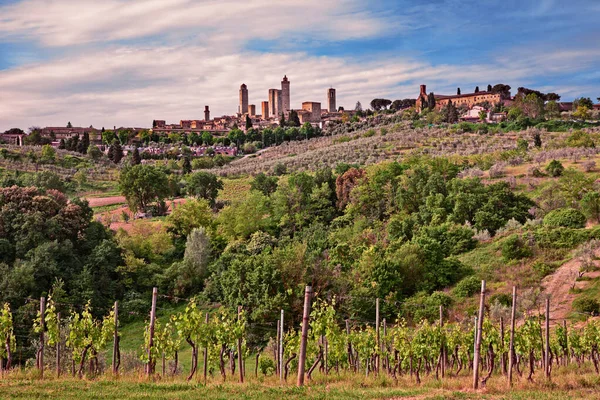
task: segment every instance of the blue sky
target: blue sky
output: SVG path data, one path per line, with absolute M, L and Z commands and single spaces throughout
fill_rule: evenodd
M 268 88 L 276 87 L 285 73 L 292 82 L 292 106 L 299 108 L 302 101 L 324 101 L 327 87 L 336 86 L 339 104 L 351 109 L 358 100 L 367 105 L 373 97 L 400 98 L 415 97 L 422 82 L 436 93 L 454 93 L 459 86 L 464 93 L 478 86 L 500 83 L 557 92 L 567 101 L 579 96 L 600 97 L 600 0 L 490 0 L 484 1 L 462 0 L 380 0 L 376 2 L 341 0 L 291 2 L 287 0 L 0 0 L 0 128 L 72 124 L 84 126 L 148 126 L 154 118 L 175 122 L 181 119 L 202 118 L 204 105 L 209 105 L 213 116 L 235 113 L 240 83 L 248 84 L 251 105 L 266 101 Z

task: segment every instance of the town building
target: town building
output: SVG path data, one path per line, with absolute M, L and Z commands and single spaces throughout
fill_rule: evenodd
M 328 108 L 329 113 L 333 113 L 337 111 L 336 104 L 336 89 L 332 88 L 329 88 L 327 92 Z
M 239 105 L 238 112 L 239 114 L 243 114 L 247 112 L 248 108 L 248 89 L 246 84 L 242 84 L 239 91 Z
M 500 93 L 489 92 L 485 91 L 479 91 L 481 92 L 468 93 L 457 95 L 440 95 L 434 94 L 436 109 L 440 109 L 447 105 L 451 101 L 455 106 L 459 107 L 463 105 L 470 109 L 474 106 L 481 103 L 487 102 L 493 105 L 504 101 L 505 100 Z M 426 89 L 426 85 L 420 85 L 420 91 L 416 101 L 416 110 L 421 112 L 423 100 L 429 98 Z
M 302 102 L 302 109 L 298 110 L 297 111 L 301 125 L 307 122 L 316 124 L 322 121 L 321 114 L 322 116 L 321 107 L 321 103 L 317 102 Z
M 262 101 L 261 106 L 261 111 L 262 119 L 265 120 L 269 119 L 269 102 L 267 101 Z

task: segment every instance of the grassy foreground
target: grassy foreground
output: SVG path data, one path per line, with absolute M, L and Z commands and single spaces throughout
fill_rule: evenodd
M 95 379 L 79 379 L 68 377 L 57 379 L 50 376 L 41 381 L 30 373 L 12 373 L 0 380 L 0 399 L 188 399 L 329 399 L 408 399 L 412 400 L 477 399 L 553 400 L 557 399 L 598 399 L 600 391 L 600 377 L 592 372 L 579 373 L 575 370 L 564 370 L 549 383 L 539 376 L 533 383 L 529 383 L 523 378 L 517 378 L 513 390 L 508 390 L 505 378 L 498 376 L 488 382 L 487 387 L 477 392 L 470 389 L 471 377 L 463 376 L 437 381 L 432 378 L 425 378 L 419 387 L 408 377 L 402 377 L 396 382 L 386 377 L 367 378 L 350 375 L 330 376 L 327 382 L 324 376 L 319 376 L 302 389 L 291 385 L 281 386 L 277 377 L 249 377 L 246 384 L 231 382 L 222 383 L 217 379 L 205 385 L 197 381 L 187 382 L 180 377 L 152 380 L 142 376 L 130 376 L 115 378 L 108 375 Z

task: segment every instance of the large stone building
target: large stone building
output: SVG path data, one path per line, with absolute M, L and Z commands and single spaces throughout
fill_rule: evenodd
M 286 118 L 289 118 L 289 113 L 291 109 L 290 92 L 290 82 L 286 75 L 285 75 L 281 83 L 281 104 L 283 109 L 279 113 L 283 112 Z
M 328 108 L 329 113 L 333 113 L 337 111 L 336 104 L 336 89 L 332 88 L 329 88 L 327 92 Z
M 501 102 L 504 100 L 500 94 L 486 91 L 481 91 L 474 93 L 469 93 L 457 95 L 440 95 L 434 94 L 436 106 L 436 109 L 440 109 L 447 105 L 451 101 L 457 107 L 463 105 L 469 108 L 469 109 L 478 104 L 487 102 L 493 105 Z M 421 112 L 423 99 L 427 100 L 428 96 L 426 89 L 426 85 L 420 85 L 420 91 L 416 103 L 416 110 Z
M 248 90 L 247 85 L 243 84 L 242 84 L 240 88 L 239 95 L 239 107 L 238 112 L 239 114 L 243 114 L 247 112 L 248 110 Z
M 263 120 L 265 120 L 269 119 L 269 102 L 267 101 L 262 101 L 261 106 L 261 116 Z
M 271 117 L 277 119 L 280 117 L 282 110 L 282 91 L 277 89 L 269 89 L 268 96 L 269 109 L 269 113 Z
M 322 119 L 321 118 L 321 103 L 317 102 L 302 102 L 302 109 L 297 111 L 301 124 L 303 124 L 307 122 L 312 123 L 320 123 Z

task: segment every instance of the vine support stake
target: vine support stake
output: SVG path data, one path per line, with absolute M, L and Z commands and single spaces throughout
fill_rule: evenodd
M 508 375 L 509 387 L 512 386 L 512 379 L 514 363 L 515 362 L 514 357 L 514 346 L 515 324 L 516 313 L 517 291 L 516 286 L 513 286 L 512 301 L 511 321 L 509 351 L 509 366 Z
M 312 294 L 312 286 L 306 286 L 305 291 L 304 307 L 303 311 L 302 330 L 300 346 L 300 351 L 298 369 L 297 386 L 304 386 L 304 381 L 306 354 L 307 340 L 309 324 L 311 304 Z
M 207 380 L 207 376 L 208 356 L 208 347 L 204 347 L 203 362 L 203 373 L 204 383 L 206 386 Z M 209 315 L 210 314 L 206 313 L 205 318 L 205 324 L 209 324 Z
M 56 372 L 57 378 L 60 377 L 60 356 L 61 358 L 60 351 L 60 345 L 61 339 L 60 341 L 61 336 L 60 327 L 60 320 L 61 316 L 59 311 L 57 314 L 57 328 L 58 336 L 56 346 Z
M 244 383 L 243 359 L 242 350 L 242 339 L 240 335 L 237 340 L 238 363 L 239 375 L 239 379 L 240 383 Z M 241 322 L 242 306 L 238 306 L 238 322 Z
M 283 345 L 284 333 L 284 311 L 282 308 L 281 312 L 280 323 L 280 335 L 279 352 L 279 356 L 280 368 L 279 366 L 280 374 L 280 383 L 283 383 L 284 371 L 284 360 L 283 353 L 284 349 Z
M 118 324 L 118 301 L 115 301 L 114 306 L 114 334 L 113 341 L 112 364 L 112 372 L 116 375 L 118 371 L 118 365 L 117 360 L 119 357 L 119 347 Z
M 548 296 L 546 299 L 545 322 L 545 375 L 548 380 L 550 379 L 550 299 Z
M 505 333 L 504 322 L 504 318 L 500 316 L 500 342 L 503 347 L 504 345 L 504 337 Z M 503 353 L 501 356 L 501 362 L 502 374 L 506 374 L 507 370 L 506 369 L 506 355 Z
M 45 319 L 46 300 L 43 296 L 40 299 L 40 347 L 38 351 L 38 357 L 37 362 L 40 373 L 40 378 L 44 379 L 43 378 L 44 370 L 44 349 L 45 345 L 44 341 Z
M 479 385 L 479 372 L 480 354 L 483 322 L 485 301 L 485 289 L 486 283 L 483 279 L 481 283 L 481 288 L 479 309 L 477 325 L 477 331 L 475 345 L 475 350 L 473 364 L 473 389 L 478 389 Z
M 376 364 L 375 368 L 377 373 L 379 373 L 380 369 L 381 360 L 380 356 L 381 352 L 380 327 L 380 300 L 378 297 L 376 300 L 376 323 L 375 321 L 376 329 L 376 339 L 377 347 L 379 354 L 377 354 L 376 359 Z
M 281 337 L 281 333 L 280 329 L 281 327 L 280 320 L 277 320 L 276 327 L 277 332 L 276 334 L 276 338 L 275 345 L 273 349 L 273 353 L 275 364 L 275 373 L 277 376 L 281 376 L 280 369 L 279 349 Z
M 156 316 L 157 289 L 155 286 L 152 293 L 152 303 L 150 316 L 149 337 L 148 347 L 147 351 L 148 359 L 148 363 L 146 368 L 146 372 L 149 377 L 153 372 L 152 347 L 153 347 Z
M 443 379 L 445 376 L 445 366 L 446 362 L 445 353 L 445 345 L 443 340 L 441 340 L 440 357 L 441 371 L 441 375 Z M 443 336 L 443 307 L 441 304 L 439 307 L 439 317 L 440 335 Z
M 570 357 L 569 354 L 569 343 L 568 339 L 567 322 L 566 320 L 563 320 L 563 326 L 565 334 L 565 360 L 566 358 L 565 363 L 567 365 L 569 365 L 570 362 L 569 361 Z

